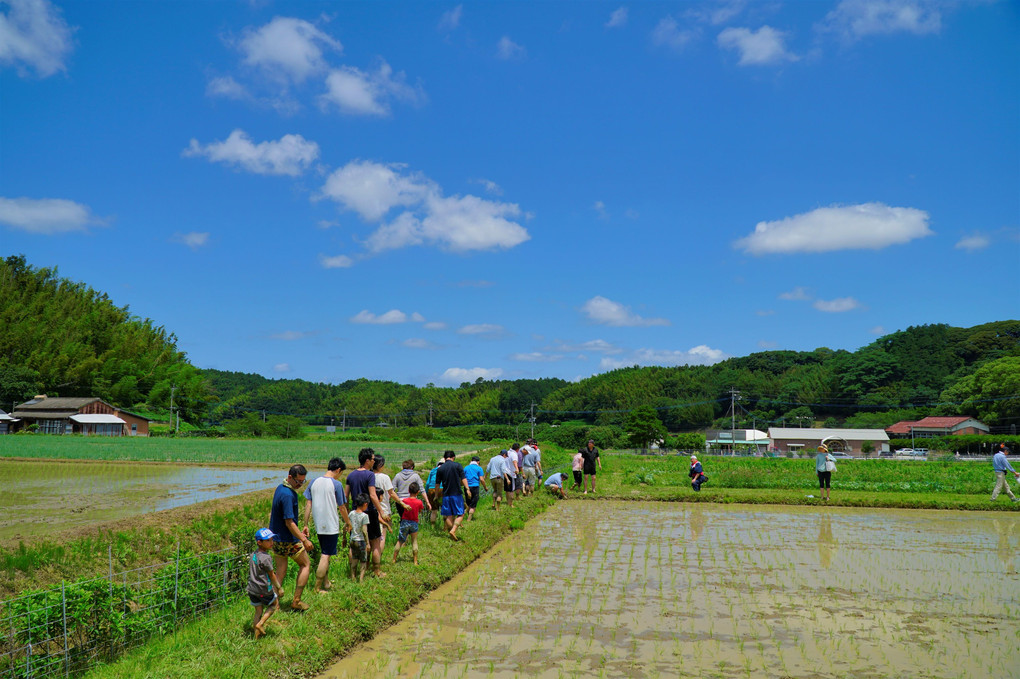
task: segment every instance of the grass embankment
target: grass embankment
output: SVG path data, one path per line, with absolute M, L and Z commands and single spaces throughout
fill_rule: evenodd
M 307 677 L 318 673 L 354 647 L 400 619 L 417 602 L 466 567 L 515 528 L 544 511 L 554 500 L 548 493 L 539 493 L 515 505 L 514 509 L 492 513 L 490 498 L 482 498 L 475 522 L 466 523 L 460 532 L 461 542 L 451 542 L 444 532 L 423 524 L 419 540 L 421 566 L 413 566 L 409 547 L 402 551 L 399 564 L 385 563 L 392 555 L 392 533 L 383 555 L 387 578 L 379 579 L 366 575 L 364 583 L 355 583 L 346 578 L 347 558 L 342 554 L 332 560 L 331 576 L 334 584 L 332 591 L 317 596 L 307 589 L 304 598 L 313 608 L 300 614 L 287 609 L 293 591 L 295 569 L 293 563 L 288 570 L 283 609 L 272 618 L 267 637 L 255 642 L 251 630 L 252 609 L 245 597 L 180 629 L 176 634 L 153 640 L 110 665 L 97 668 L 86 676 L 95 678 L 186 677 Z M 461 611 L 450 611 L 451 616 L 459 616 Z
M 251 465 L 304 463 L 311 468 L 316 464 L 324 465 L 332 456 L 339 456 L 348 464 L 356 460 L 358 451 L 367 445 L 394 461 L 410 458 L 418 462 L 441 456 L 443 449 L 453 449 L 459 453 L 479 447 L 469 444 L 387 442 L 358 442 L 320 439 L 307 441 L 299 440 L 172 438 L 147 437 L 57 436 L 39 435 L 0 436 L 0 457 L 39 459 L 58 459 L 155 462 L 173 462 L 199 464 L 225 463 Z

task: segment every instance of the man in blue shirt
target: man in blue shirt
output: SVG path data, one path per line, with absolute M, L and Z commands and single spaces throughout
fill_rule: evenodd
M 306 534 L 298 528 L 299 515 L 297 490 L 305 483 L 307 471 L 303 465 L 295 464 L 290 469 L 285 482 L 280 484 L 274 493 L 269 528 L 275 535 L 273 546 L 275 570 L 281 583 L 284 581 L 289 559 L 293 559 L 299 568 L 291 610 L 308 611 L 309 605 L 300 599 L 310 575 L 310 562 L 308 551 L 314 547 Z
M 1006 476 L 1007 472 L 1013 473 L 1016 479 L 1020 480 L 1020 472 L 1015 471 L 1007 459 L 1008 450 L 1003 442 L 993 457 L 993 467 L 996 477 L 996 484 L 991 497 L 992 501 L 996 500 L 1002 488 L 1014 503 L 1020 501 L 1012 492 L 1008 484 Z
M 474 520 L 475 511 L 480 494 L 479 491 L 480 484 L 487 486 L 485 479 L 485 471 L 479 464 L 480 458 L 477 456 L 473 456 L 470 463 L 464 469 L 464 473 L 468 483 L 468 489 L 470 492 L 466 499 L 466 503 L 468 510 L 468 520 Z
M 545 487 L 552 493 L 559 496 L 565 500 L 567 496 L 564 487 L 564 483 L 566 478 L 565 474 L 559 472 L 551 475 L 544 483 Z

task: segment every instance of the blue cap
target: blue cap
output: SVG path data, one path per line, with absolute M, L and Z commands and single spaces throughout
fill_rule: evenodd
M 255 536 L 256 540 L 271 540 L 275 539 L 274 533 L 268 528 L 261 528 L 255 532 Z

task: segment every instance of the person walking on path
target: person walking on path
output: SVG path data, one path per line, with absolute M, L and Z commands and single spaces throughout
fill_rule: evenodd
M 392 508 L 391 501 L 400 501 L 395 492 L 393 483 L 389 476 L 384 473 L 385 461 L 384 456 L 376 454 L 374 458 L 374 464 L 373 469 L 376 475 L 376 492 L 379 497 L 380 503 L 381 537 L 380 541 L 383 549 L 385 547 L 387 531 L 392 525 Z
M 418 473 L 414 471 L 415 467 L 415 461 L 408 459 L 402 463 L 402 469 L 393 478 L 394 489 L 397 496 L 401 501 L 412 496 L 410 489 L 411 485 L 416 483 L 419 490 L 414 494 L 414 498 L 420 496 L 423 500 L 424 505 L 431 513 L 432 507 L 427 492 L 424 491 L 425 484 Z
M 328 461 L 326 474 L 312 482 L 305 491 L 304 533 L 308 536 L 310 515 L 314 520 L 321 553 L 315 573 L 314 592 L 319 593 L 330 591 L 332 584 L 328 577 L 331 557 L 337 555 L 338 551 L 341 517 L 345 526 L 346 531 L 350 533 L 350 522 L 343 487 L 337 476 L 346 468 L 340 457 L 335 457 Z
M 377 577 L 385 577 L 385 573 L 381 569 L 382 535 L 381 526 L 382 516 L 381 502 L 375 489 L 376 475 L 373 470 L 374 466 L 374 450 L 370 448 L 363 448 L 359 453 L 359 468 L 349 473 L 347 477 L 348 497 L 354 499 L 363 494 L 369 498 L 366 514 L 369 520 L 367 531 L 373 567 L 373 574 Z
M 451 450 L 444 453 L 445 461 L 437 473 L 437 485 L 442 488 L 443 497 L 441 505 L 441 514 L 444 518 L 446 529 L 451 540 L 459 541 L 456 532 L 462 524 L 465 507 L 462 489 L 470 495 L 470 491 L 463 467 L 455 459 L 455 453 Z
M 595 494 L 596 478 L 597 470 L 601 470 L 602 468 L 599 450 L 595 446 L 594 440 L 589 439 L 583 452 L 583 471 L 585 482 L 583 485 L 589 485 L 591 493 Z M 589 489 L 585 489 L 583 494 L 587 494 Z
M 369 517 L 366 511 L 371 504 L 368 494 L 363 493 L 354 497 L 353 502 L 354 509 L 349 515 L 352 525 L 352 530 L 349 545 L 349 563 L 351 580 L 363 581 L 367 563 L 370 557 L 370 544 L 368 536 Z
M 830 498 L 831 475 L 836 469 L 835 458 L 828 451 L 827 445 L 819 445 L 817 448 L 816 463 L 816 471 L 819 483 L 821 499 L 827 502 Z
M 445 452 L 444 457 L 439 459 L 429 473 L 425 485 L 426 495 L 431 507 L 429 519 L 433 524 L 438 518 L 438 514 L 442 499 L 442 493 L 441 489 L 437 488 L 436 481 L 438 470 L 445 461 Z
M 1016 479 L 1020 481 L 1020 472 L 1016 472 L 1012 467 L 1007 458 L 1009 452 L 1003 442 L 993 457 L 993 468 L 996 478 L 996 484 L 992 493 L 991 500 L 995 501 L 1003 488 L 1013 503 L 1018 502 L 1018 498 L 1014 495 L 1009 486 L 1006 474 L 1008 472 L 1013 473 Z
M 581 489 L 583 484 L 584 455 L 583 454 L 584 448 L 579 448 L 577 452 L 572 459 L 572 472 L 574 484 L 571 486 L 571 490 Z
M 493 499 L 493 508 L 494 512 L 498 512 L 499 508 L 499 503 L 503 499 L 507 485 L 507 467 L 509 463 L 507 449 L 502 449 L 499 454 L 493 456 L 489 461 L 486 467 L 486 471 L 489 479 L 492 485 Z M 508 494 L 506 496 L 508 507 L 513 507 Z
M 246 590 L 254 610 L 253 628 L 255 639 L 265 635 L 265 626 L 269 619 L 279 609 L 279 597 L 283 594 L 282 586 L 274 571 L 274 560 L 268 551 L 273 548 L 274 534 L 269 528 L 260 528 L 255 535 L 257 549 L 250 558 L 248 583 Z
M 511 467 L 509 475 L 511 482 L 506 489 L 507 495 L 516 501 L 519 493 L 522 489 L 520 444 L 515 442 L 510 447 L 508 451 L 508 457 Z
M 708 479 L 707 475 L 704 473 L 702 464 L 694 454 L 690 457 L 691 465 L 689 472 L 689 476 L 692 482 L 693 491 L 700 492 L 701 487 Z
M 300 599 L 310 575 L 310 562 L 308 551 L 314 548 L 306 533 L 301 531 L 298 526 L 299 516 L 297 489 L 305 483 L 307 471 L 303 465 L 295 464 L 290 468 L 285 482 L 280 484 L 274 493 L 270 517 L 269 528 L 276 537 L 273 547 L 275 567 L 280 583 L 284 582 L 289 559 L 293 559 L 299 568 L 291 610 L 308 611 L 309 605 Z
M 470 463 L 464 468 L 465 476 L 468 482 L 468 488 L 469 492 L 466 501 L 468 520 L 474 520 L 475 512 L 480 494 L 480 485 L 485 483 L 485 471 L 479 464 L 480 458 L 477 456 L 473 456 Z
M 418 547 L 419 515 L 424 506 L 421 500 L 416 497 L 421 488 L 416 481 L 411 483 L 409 497 L 398 501 L 401 507 L 401 518 L 395 547 L 393 553 L 393 563 L 397 562 L 399 552 L 407 541 L 411 542 L 413 558 L 413 563 L 418 566 Z

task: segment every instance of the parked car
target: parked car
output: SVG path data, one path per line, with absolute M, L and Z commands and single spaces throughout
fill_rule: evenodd
M 853 459 L 853 456 L 845 452 L 841 451 L 837 451 L 828 453 L 834 457 L 834 458 L 839 459 Z
M 910 458 L 925 457 L 928 453 L 928 449 L 920 448 L 916 449 L 906 448 L 896 450 L 895 455 L 897 457 L 905 457 Z

